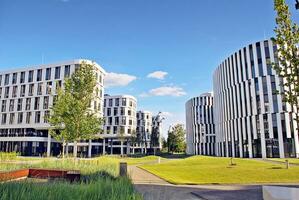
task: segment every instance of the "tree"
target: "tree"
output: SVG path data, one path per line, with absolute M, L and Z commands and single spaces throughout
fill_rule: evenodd
M 298 46 L 299 42 L 299 29 L 298 25 L 291 21 L 291 16 L 288 6 L 284 0 L 274 0 L 274 7 L 277 13 L 276 22 L 276 26 L 274 30 L 276 34 L 276 38 L 273 38 L 273 42 L 277 45 L 277 55 L 278 62 L 274 63 L 273 67 L 277 73 L 282 79 L 281 85 L 284 89 L 281 91 L 279 91 L 283 98 L 283 101 L 289 104 L 292 109 L 293 113 L 293 118 L 297 125 L 297 129 L 298 131 L 299 119 L 299 56 Z
M 121 156 L 123 156 L 123 145 L 125 138 L 125 129 L 122 125 L 122 127 L 120 127 L 118 135 L 120 139 L 121 145 Z
M 185 150 L 185 131 L 182 124 L 176 124 L 175 126 L 168 131 L 168 139 L 167 144 L 168 142 L 168 151 L 173 153 L 174 152 L 184 152 Z
M 136 131 L 137 130 L 132 130 L 130 140 L 130 142 L 133 147 L 133 152 L 131 153 L 135 154 L 135 146 L 137 142 L 138 144 L 138 137 Z
M 165 151 L 166 152 L 167 147 L 168 149 L 167 140 L 164 138 L 166 137 L 162 137 L 161 141 L 162 139 L 162 151 Z
M 71 77 L 65 80 L 64 89 L 59 88 L 55 103 L 51 109 L 51 113 L 49 118 L 49 122 L 51 126 L 50 133 L 53 137 L 63 142 L 63 157 L 64 155 L 64 146 L 65 142 L 73 142 L 74 146 L 73 150 L 74 157 L 77 157 L 77 142 L 81 140 L 86 140 L 91 139 L 96 137 L 96 135 L 102 131 L 101 127 L 103 122 L 102 118 L 97 116 L 96 110 L 91 109 L 90 104 L 97 98 L 94 93 L 96 86 L 96 78 L 94 70 L 95 68 L 94 64 L 88 64 L 83 61 L 80 65 L 71 76 Z

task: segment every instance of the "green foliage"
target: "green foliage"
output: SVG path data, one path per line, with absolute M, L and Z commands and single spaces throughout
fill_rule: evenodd
M 90 108 L 90 103 L 97 98 L 94 93 L 96 86 L 96 78 L 94 70 L 96 66 L 82 62 L 70 78 L 65 80 L 64 88 L 59 88 L 57 97 L 54 105 L 53 105 L 49 119 L 49 122 L 52 127 L 50 134 L 55 138 L 62 141 L 71 142 L 95 138 L 96 134 L 101 132 L 102 119 L 97 116 L 96 112 Z
M 15 152 L 0 152 L 0 161 L 4 161 L 15 160 L 19 154 Z
M 12 182 L 0 183 L 0 200 L 13 199 L 39 199 L 43 200 L 52 199 L 116 199 L 114 200 L 123 199 L 128 199 L 132 200 L 137 199 L 141 199 L 141 196 L 135 192 L 131 181 L 125 177 L 118 177 L 119 165 L 119 160 L 104 156 L 96 159 L 86 160 L 80 160 L 66 159 L 62 160 L 52 159 L 40 159 L 42 162 L 23 165 L 9 164 L 12 166 L 18 166 L 21 168 L 26 168 L 30 167 L 39 168 L 64 169 L 71 169 L 80 170 L 82 177 L 82 181 L 80 182 L 70 184 L 69 182 L 59 181 L 56 180 L 47 182 L 39 183 L 38 180 L 29 180 L 17 182 Z M 0 165 L 0 172 L 1 170 L 1 163 Z
M 168 150 L 171 152 L 184 152 L 185 150 L 185 131 L 182 124 L 176 124 L 168 133 Z
M 277 13 L 276 22 L 277 25 L 275 29 L 276 36 L 273 40 L 277 47 L 278 51 L 276 56 L 278 60 L 278 63 L 273 64 L 273 67 L 281 78 L 283 79 L 282 88 L 283 86 L 283 91 L 280 91 L 284 101 L 290 104 L 294 112 L 296 113 L 295 119 L 299 124 L 299 60 L 299 54 L 298 50 L 299 38 L 299 29 L 298 25 L 291 20 L 291 15 L 288 6 L 284 0 L 274 0 L 274 7 Z

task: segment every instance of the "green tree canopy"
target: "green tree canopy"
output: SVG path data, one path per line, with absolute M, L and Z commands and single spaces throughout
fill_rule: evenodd
M 297 24 L 292 21 L 288 6 L 284 0 L 274 0 L 274 8 L 277 12 L 275 32 L 276 36 L 273 40 L 277 47 L 277 56 L 278 62 L 273 64 L 274 69 L 277 73 L 283 80 L 281 84 L 283 90 L 279 91 L 283 97 L 283 101 L 287 103 L 291 106 L 293 113 L 293 117 L 297 123 L 297 127 L 298 129 L 299 117 L 299 55 L 298 47 L 299 41 L 299 28 Z
M 101 129 L 103 120 L 98 115 L 96 110 L 91 109 L 91 102 L 95 101 L 98 97 L 95 96 L 95 91 L 97 86 L 96 81 L 95 71 L 95 67 L 93 64 L 89 64 L 82 62 L 71 76 L 71 77 L 65 80 L 64 88 L 59 88 L 58 93 L 49 118 L 49 122 L 52 127 L 50 130 L 50 134 L 55 138 L 61 141 L 66 142 L 74 142 L 74 156 L 77 157 L 77 150 L 76 146 L 77 141 L 95 138 L 97 134 L 103 130 Z
M 185 150 L 186 145 L 185 144 L 185 131 L 182 124 L 176 124 L 170 131 L 169 129 L 168 136 L 168 150 L 172 152 L 184 152 Z

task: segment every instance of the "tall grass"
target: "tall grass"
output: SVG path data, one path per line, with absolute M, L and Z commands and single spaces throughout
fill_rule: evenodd
M 72 199 L 88 199 L 92 200 L 99 199 L 120 200 L 124 199 L 133 200 L 142 198 L 139 194 L 135 192 L 130 179 L 126 177 L 118 177 L 119 165 L 119 160 L 115 158 L 105 157 L 98 157 L 100 158 L 90 160 L 72 159 L 43 159 L 42 162 L 20 165 L 14 168 L 37 168 L 60 169 L 65 169 L 80 170 L 82 177 L 79 182 L 71 183 L 63 181 L 57 181 L 57 180 L 39 183 L 39 182 L 27 180 L 23 181 L 0 183 L 0 200 L 11 200 L 16 199 L 20 200 L 39 199 L 44 200 L 61 199 L 65 200 Z M 0 170 L 6 167 L 6 169 L 12 168 L 17 164 L 11 164 L 1 165 L 0 163 Z
M 14 152 L 0 152 L 0 161 L 5 161 L 16 160 L 18 155 L 19 155 L 18 153 Z

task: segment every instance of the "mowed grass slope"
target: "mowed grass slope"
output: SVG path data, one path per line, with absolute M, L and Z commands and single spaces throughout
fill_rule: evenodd
M 195 156 L 184 159 L 172 161 L 159 164 L 143 165 L 140 167 L 174 184 L 227 184 L 270 183 L 281 183 L 286 182 L 290 183 L 299 182 L 299 167 L 292 166 L 290 169 L 285 169 L 285 164 L 274 164 L 260 160 L 246 159 L 240 159 L 234 158 L 233 161 L 236 165 L 230 166 L 230 158 L 223 158 L 203 156 Z

